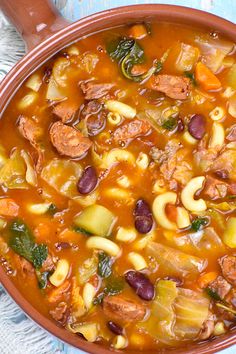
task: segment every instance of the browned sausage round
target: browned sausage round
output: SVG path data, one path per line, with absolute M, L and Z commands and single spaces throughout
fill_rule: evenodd
M 61 155 L 65 155 L 74 158 L 83 156 L 89 149 L 92 145 L 92 142 L 79 131 L 58 121 L 51 126 L 50 131 L 50 135 L 51 141 L 53 145 Z

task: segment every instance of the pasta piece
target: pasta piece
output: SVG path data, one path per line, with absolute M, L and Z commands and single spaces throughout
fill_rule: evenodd
M 196 192 L 200 190 L 203 186 L 204 180 L 205 182 L 205 177 L 203 176 L 199 176 L 191 179 L 181 192 L 181 200 L 183 204 L 186 209 L 194 212 L 198 212 L 206 210 L 207 208 L 206 202 L 202 199 L 195 200 L 194 197 Z
M 132 242 L 136 239 L 137 235 L 135 229 L 130 228 L 126 228 L 120 227 L 117 232 L 116 237 L 117 240 L 123 242 Z
M 119 256 L 119 255 L 121 251 L 118 245 L 112 241 L 103 237 L 95 236 L 91 237 L 90 237 L 86 243 L 86 245 L 88 248 L 95 249 L 103 250 L 103 251 L 112 256 L 115 257 Z
M 70 266 L 67 260 L 63 259 L 60 259 L 57 264 L 56 269 L 49 279 L 51 283 L 52 284 L 57 287 L 60 287 L 64 282 L 67 277 L 69 272 Z
M 130 252 L 128 255 L 128 259 L 132 264 L 133 265 L 135 270 L 139 271 L 144 269 L 149 267 L 148 266 L 144 258 L 144 257 L 139 254 L 135 252 Z
M 176 230 L 177 227 L 176 224 L 169 220 L 166 214 L 165 207 L 166 209 L 167 204 L 175 204 L 177 199 L 177 194 L 173 192 L 166 192 L 156 197 L 153 203 L 152 209 L 153 211 L 154 216 L 156 220 L 159 225 L 166 229 L 172 230 Z
M 105 108 L 114 113 L 117 113 L 126 118 L 131 119 L 135 117 L 136 115 L 136 109 L 126 104 L 116 100 L 109 100 L 105 102 Z

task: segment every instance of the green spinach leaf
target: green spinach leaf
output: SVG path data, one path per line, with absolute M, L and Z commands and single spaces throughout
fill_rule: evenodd
M 42 273 L 38 271 L 36 271 L 37 281 L 38 279 L 38 285 L 40 289 L 45 289 L 47 287 L 48 277 L 50 273 L 51 272 L 42 272 Z
M 112 262 L 111 257 L 109 257 L 106 253 L 102 252 L 103 253 L 99 253 L 98 258 L 98 275 L 102 277 L 103 278 L 107 278 L 111 275 L 112 271 Z
M 29 261 L 32 262 L 32 252 L 35 245 L 35 241 L 33 235 L 29 229 L 23 222 L 19 220 L 14 220 L 16 221 L 13 221 L 9 228 L 10 230 L 10 234 L 9 245 L 15 252 Z
M 36 246 L 35 246 L 32 251 L 32 260 L 33 264 L 36 269 L 40 269 L 42 266 L 48 255 L 48 250 L 46 245 L 44 244 L 40 244 Z

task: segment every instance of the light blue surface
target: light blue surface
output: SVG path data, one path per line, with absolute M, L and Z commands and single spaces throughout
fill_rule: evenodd
M 114 7 L 127 5 L 131 4 L 154 3 L 160 3 L 186 6 L 195 8 L 207 11 L 215 14 L 225 18 L 235 23 L 236 21 L 236 0 L 174 0 L 165 1 L 135 0 L 78 0 L 68 0 L 65 6 L 62 10 L 63 15 L 71 20 L 75 20 L 93 13 Z M 83 352 L 70 347 L 64 344 L 64 354 L 80 354 Z M 236 346 L 235 346 L 221 352 L 221 354 L 236 354 Z

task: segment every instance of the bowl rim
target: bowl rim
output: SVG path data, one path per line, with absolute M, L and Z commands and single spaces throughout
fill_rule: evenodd
M 173 5 L 151 4 L 144 5 L 133 5 L 118 7 L 93 14 L 72 23 L 47 39 L 23 57 L 9 72 L 5 77 L 0 84 L 0 112 L 3 113 L 6 106 L 22 82 L 47 59 L 66 46 L 83 37 L 110 27 L 115 27 L 111 24 L 116 24 L 142 22 L 147 19 L 157 18 L 163 21 L 180 23 L 193 25 L 193 27 L 199 27 L 201 24 L 204 28 L 216 30 L 236 42 L 236 25 L 229 21 L 215 15 L 199 10 L 187 7 Z M 109 354 L 115 350 L 93 343 L 89 343 L 59 326 L 51 320 L 43 315 L 26 300 L 14 284 L 10 277 L 6 274 L 2 266 L 0 266 L 0 281 L 4 288 L 16 303 L 24 312 L 29 317 L 41 327 L 64 342 L 77 348 L 93 354 Z M 236 343 L 236 333 L 232 330 L 214 340 L 200 343 L 194 343 L 186 347 L 174 348 L 171 349 L 140 352 L 144 354 L 159 353 L 195 354 L 197 349 L 198 354 L 213 353 L 226 348 Z M 127 350 L 126 354 L 136 354 L 137 350 Z

